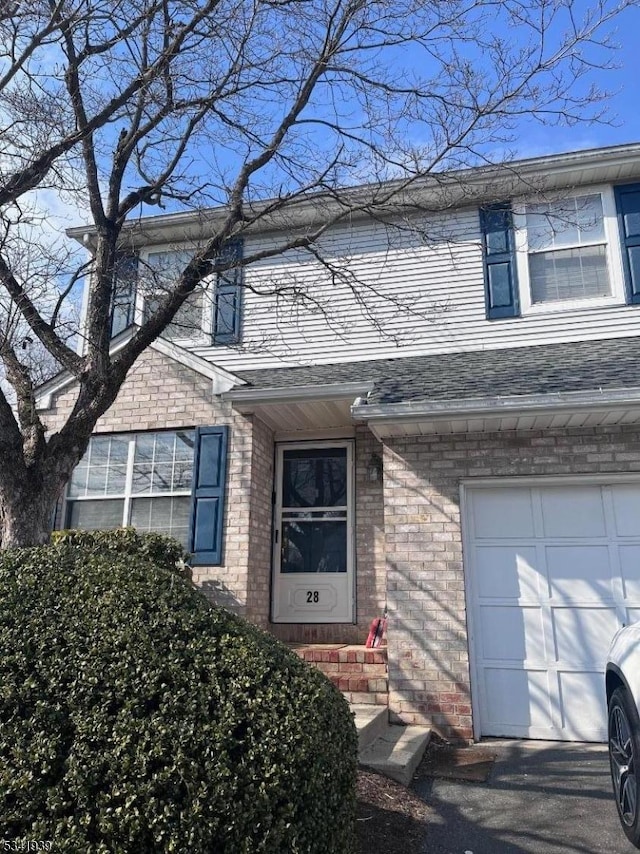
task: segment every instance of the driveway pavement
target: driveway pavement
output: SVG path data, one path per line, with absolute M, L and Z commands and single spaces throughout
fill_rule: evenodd
M 638 854 L 619 826 L 611 789 L 606 748 L 602 745 L 492 740 L 482 744 L 499 754 L 486 783 L 464 783 L 438 779 L 418 779 L 413 786 L 434 810 L 425 839 L 424 854 Z

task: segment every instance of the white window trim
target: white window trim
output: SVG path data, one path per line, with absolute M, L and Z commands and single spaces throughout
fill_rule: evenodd
M 60 519 L 63 528 L 68 527 L 70 504 L 77 502 L 89 502 L 112 500 L 123 500 L 123 514 L 121 528 L 130 526 L 132 500 L 139 498 L 170 498 L 191 497 L 193 489 L 167 492 L 149 492 L 141 493 L 133 491 L 133 467 L 135 456 L 136 437 L 146 435 L 171 432 L 196 432 L 193 427 L 162 430 L 142 431 L 135 431 L 122 434 L 93 434 L 91 437 L 128 436 L 128 442 L 127 467 L 124 492 L 85 496 L 70 496 L 71 479 L 67 484 L 64 493 Z
M 521 314 L 530 316 L 614 306 L 621 306 L 626 304 L 623 268 L 616 207 L 613 186 L 598 185 L 576 188 L 569 193 L 557 192 L 544 197 L 541 201 L 553 201 L 564 200 L 587 195 L 600 195 L 602 202 L 603 218 L 606 246 L 605 250 L 611 288 L 611 296 L 574 300 L 566 300 L 532 304 L 529 274 L 529 259 L 526 220 L 526 206 L 536 202 L 530 198 L 519 200 L 513 204 L 514 231 L 516 254 L 516 264 Z M 594 241 L 588 245 L 602 245 L 602 242 Z
M 206 278 L 201 284 L 201 289 L 203 293 L 203 300 L 200 333 L 196 335 L 166 338 L 165 340 L 183 346 L 187 344 L 202 345 L 205 338 L 209 342 L 213 333 L 213 306 L 215 298 L 215 276 Z M 140 261 L 143 269 L 148 263 L 148 256 L 164 252 L 197 251 L 198 247 L 191 244 L 165 243 L 142 248 L 139 253 Z M 137 288 L 134 313 L 136 325 L 142 325 L 144 318 L 144 311 L 145 295 L 141 293 L 141 288 Z

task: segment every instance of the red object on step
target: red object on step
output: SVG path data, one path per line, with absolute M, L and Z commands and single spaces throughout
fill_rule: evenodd
M 371 623 L 369 632 L 365 646 L 368 648 L 375 648 L 380 646 L 386 629 L 386 618 L 374 618 Z

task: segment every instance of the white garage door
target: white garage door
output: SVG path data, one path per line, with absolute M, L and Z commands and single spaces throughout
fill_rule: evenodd
M 640 619 L 640 483 L 584 484 L 523 487 L 475 488 L 465 490 L 465 567 L 467 579 L 475 724 L 481 735 L 596 741 L 607 740 L 603 674 L 607 648 L 617 627 Z

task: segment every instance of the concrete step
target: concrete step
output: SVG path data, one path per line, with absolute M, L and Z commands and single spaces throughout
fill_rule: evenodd
M 389 725 L 388 720 L 388 708 L 380 706 L 361 704 L 352 704 L 351 709 L 354 714 L 355 723 L 358 736 L 358 746 L 359 752 L 365 749 L 384 733 Z
M 376 740 L 359 752 L 359 764 L 385 775 L 406 786 L 410 784 L 412 777 L 424 754 L 430 740 L 431 732 L 428 728 L 416 726 L 387 725 L 384 731 Z

